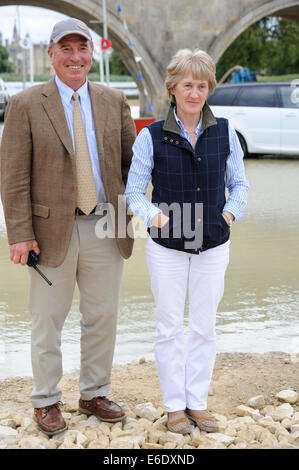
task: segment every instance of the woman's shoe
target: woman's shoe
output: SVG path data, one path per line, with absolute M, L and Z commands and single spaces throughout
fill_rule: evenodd
M 189 422 L 188 418 L 183 410 L 182 412 L 176 413 L 177 414 L 170 416 L 168 413 L 168 417 L 167 426 L 168 430 L 175 433 L 184 434 L 190 433 L 192 431 L 192 427 Z
M 219 426 L 218 426 L 216 418 L 210 413 L 206 410 L 196 410 L 196 415 L 192 414 L 191 415 L 191 410 L 187 409 L 186 408 L 186 413 L 189 418 L 197 424 L 198 428 L 206 432 L 210 433 L 214 433 L 219 431 Z

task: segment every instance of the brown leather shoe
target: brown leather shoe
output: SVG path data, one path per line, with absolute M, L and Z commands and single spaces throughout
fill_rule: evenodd
M 103 421 L 110 422 L 116 422 L 121 421 L 125 418 L 125 414 L 120 406 L 104 397 L 95 397 L 91 400 L 85 400 L 79 399 L 79 412 L 89 415 L 93 414 Z
M 52 405 L 34 409 L 34 416 L 38 426 L 41 431 L 50 436 L 54 435 L 67 429 L 67 426 L 62 416 L 61 412 L 59 408 L 59 403 L 57 403 Z

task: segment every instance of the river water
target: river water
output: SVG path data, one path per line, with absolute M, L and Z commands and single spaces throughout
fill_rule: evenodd
M 245 159 L 246 174 L 250 184 L 248 203 L 243 220 L 234 224 L 231 235 L 231 251 L 230 264 L 227 271 L 225 294 L 219 306 L 217 318 L 217 352 L 258 352 L 281 351 L 292 353 L 299 353 L 299 159 Z M 10 262 L 2 207 L 0 203 L 0 378 L 11 376 L 31 376 L 30 345 L 31 318 L 27 306 L 28 268 L 14 265 Z M 121 294 L 117 338 L 114 361 L 119 364 L 137 360 L 142 357 L 153 360 L 154 322 L 154 306 L 145 259 L 145 239 L 140 238 L 135 241 L 133 256 L 125 264 Z M 80 361 L 80 317 L 78 291 L 76 290 L 71 310 L 64 327 L 62 337 L 63 367 L 65 373 L 78 369 Z M 188 310 L 186 305 L 185 332 L 187 336 Z

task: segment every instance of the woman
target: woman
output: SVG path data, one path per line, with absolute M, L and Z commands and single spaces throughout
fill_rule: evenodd
M 206 432 L 215 432 L 219 429 L 216 420 L 207 410 L 207 397 L 216 355 L 215 328 L 217 308 L 223 294 L 225 273 L 229 260 L 230 228 L 234 220 L 240 218 L 246 202 L 248 188 L 243 165 L 243 154 L 236 134 L 226 119 L 214 117 L 205 99 L 216 88 L 215 66 L 210 56 L 203 51 L 183 49 L 177 52 L 167 68 L 166 88 L 172 101 L 166 120 L 154 122 L 140 132 L 133 146 L 133 159 L 129 173 L 126 191 L 127 200 L 133 211 L 143 217 L 150 233 L 146 248 L 147 260 L 156 307 L 155 357 L 166 410 L 168 414 L 168 430 L 184 434 L 190 432 L 190 419 Z M 183 329 L 185 301 L 187 290 L 189 290 L 189 334 L 185 353 Z M 153 187 L 152 202 L 148 201 L 144 194 L 151 178 Z M 230 193 L 226 202 L 225 186 Z M 172 204 L 173 212 L 167 210 Z M 197 236 L 202 232 L 202 240 Z M 163 203 L 163 207 L 156 207 Z

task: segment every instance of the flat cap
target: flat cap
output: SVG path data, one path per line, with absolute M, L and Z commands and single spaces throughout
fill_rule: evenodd
M 49 40 L 55 43 L 59 42 L 61 38 L 67 35 L 73 34 L 77 34 L 82 36 L 89 40 L 93 41 L 92 40 L 91 34 L 86 24 L 80 20 L 73 18 L 69 18 L 59 22 L 54 25 L 52 33 Z

